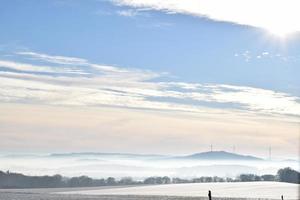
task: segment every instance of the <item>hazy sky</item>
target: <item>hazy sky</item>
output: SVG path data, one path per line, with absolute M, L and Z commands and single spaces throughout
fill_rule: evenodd
M 238 153 L 253 154 L 264 157 L 268 156 L 268 147 L 272 146 L 274 157 L 297 157 L 299 148 L 300 90 L 300 42 L 299 3 L 293 0 L 263 1 L 249 0 L 243 2 L 236 0 L 219 1 L 211 0 L 160 1 L 156 0 L 78 0 L 26 1 L 8 0 L 1 2 L 0 11 L 0 151 L 4 153 L 11 152 L 52 152 L 85 151 L 183 154 L 208 150 L 210 144 L 214 144 L 214 149 L 231 151 L 234 145 Z

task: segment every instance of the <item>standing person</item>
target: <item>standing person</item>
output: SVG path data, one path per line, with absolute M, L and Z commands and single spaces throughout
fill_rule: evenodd
M 211 191 L 209 189 L 208 194 L 208 196 L 209 200 L 212 200 L 211 195 Z

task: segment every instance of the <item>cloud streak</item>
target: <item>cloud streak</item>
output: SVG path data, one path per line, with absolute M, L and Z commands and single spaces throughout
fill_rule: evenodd
M 86 64 L 87 62 L 87 60 L 79 58 L 72 57 L 58 56 L 50 56 L 50 55 L 33 52 L 27 51 L 23 51 L 21 52 L 16 52 L 17 55 L 22 55 L 30 57 L 33 59 L 41 60 L 53 63 L 60 64 Z
M 285 93 L 259 88 L 221 84 L 212 84 L 177 82 L 168 81 L 160 82 L 154 79 L 166 75 L 163 73 L 156 73 L 151 71 L 103 65 L 88 62 L 87 60 L 79 58 L 47 55 L 34 52 L 23 52 L 16 54 L 24 59 L 29 59 L 32 63 L 17 62 L 15 61 L 0 60 L 0 101 L 13 103 L 34 103 L 52 105 L 89 106 L 106 106 L 130 108 L 162 110 L 188 112 L 200 113 L 209 111 L 210 112 L 254 112 L 258 114 L 281 115 L 287 115 L 300 116 L 300 98 Z M 47 64 L 44 65 L 33 62 L 37 59 Z
M 137 15 L 139 15 L 138 11 L 133 9 L 128 9 L 126 10 L 121 10 L 117 11 L 117 14 L 121 16 L 129 17 L 133 17 Z
M 276 1 L 268 0 L 263 1 L 255 0 L 249 0 L 245 1 L 233 0 L 222 1 L 214 0 L 187 0 L 183 1 L 169 0 L 159 1 L 161 0 L 112 0 L 112 2 L 118 5 L 130 6 L 136 8 L 144 8 L 163 11 L 170 14 L 178 13 L 202 17 L 207 17 L 213 20 L 222 21 L 245 25 L 266 29 L 276 34 L 281 35 L 288 33 L 300 32 L 300 24 L 298 20 L 300 16 L 298 9 L 300 5 L 299 1 L 295 0 L 280 0 Z

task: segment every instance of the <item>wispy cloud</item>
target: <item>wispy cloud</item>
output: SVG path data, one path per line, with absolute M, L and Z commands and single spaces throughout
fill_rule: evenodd
M 21 62 L 0 60 L 0 101 L 9 102 L 25 102 L 54 105 L 100 106 L 113 106 L 131 108 L 177 111 L 201 113 L 208 109 L 217 109 L 216 112 L 229 112 L 233 111 L 254 112 L 260 114 L 293 115 L 300 116 L 300 108 L 299 97 L 293 96 L 285 93 L 259 88 L 221 84 L 210 84 L 178 82 L 168 81 L 158 82 L 154 79 L 166 75 L 163 73 L 156 73 L 152 71 L 101 65 L 90 62 L 84 59 L 71 57 L 55 56 L 33 52 L 20 52 L 16 54 L 28 58 L 38 59 L 49 64 L 42 66 L 37 63 L 27 63 Z
M 23 52 L 16 52 L 17 55 L 22 55 L 30 57 L 33 59 L 36 59 L 45 61 L 58 64 L 86 64 L 87 62 L 87 60 L 79 58 L 72 57 L 58 56 L 52 56 L 45 54 L 33 52 L 25 51 L 21 51 Z
M 280 0 L 276 1 L 268 0 L 263 1 L 255 0 L 249 0 L 245 1 L 235 0 L 220 1 L 216 0 L 187 0 L 183 1 L 171 0 L 166 0 L 162 1 L 158 0 L 112 0 L 113 3 L 120 5 L 131 6 L 135 8 L 145 8 L 163 11 L 167 13 L 179 13 L 203 17 L 207 17 L 214 20 L 230 22 L 243 25 L 247 25 L 267 29 L 276 34 L 280 34 L 296 32 L 300 31 L 300 23 L 297 22 L 300 17 L 298 10 L 300 4 L 298 0 Z
M 139 14 L 138 10 L 132 9 L 128 9 L 126 10 L 121 10 L 117 11 L 117 14 L 121 16 L 129 17 L 133 17 L 139 15 Z
M 234 57 L 239 57 L 243 58 L 246 62 L 248 62 L 252 60 L 263 60 L 270 59 L 268 60 L 274 59 L 285 62 L 295 62 L 299 61 L 299 58 L 296 56 L 289 56 L 278 53 L 271 52 L 265 51 L 258 53 L 253 53 L 248 50 L 246 50 L 246 51 L 234 54 Z
M 25 72 L 38 73 L 47 73 L 66 74 L 85 74 L 84 72 L 79 69 L 74 69 L 66 67 L 55 67 L 39 65 L 34 65 L 26 63 L 20 63 L 12 61 L 4 60 L 0 60 L 0 67 L 5 68 L 9 70 L 15 70 Z

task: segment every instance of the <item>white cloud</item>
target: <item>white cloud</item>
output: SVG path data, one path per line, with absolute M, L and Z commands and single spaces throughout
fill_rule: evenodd
M 220 112 L 233 112 L 231 111 L 254 112 L 259 114 L 280 115 L 293 115 L 300 116 L 300 108 L 299 97 L 289 95 L 285 93 L 259 88 L 219 84 L 207 84 L 165 81 L 160 83 L 152 79 L 165 75 L 150 71 L 95 64 L 79 58 L 71 58 L 59 56 L 58 58 L 75 63 L 67 65 L 43 66 L 11 61 L 0 61 L 0 66 L 11 70 L 0 71 L 0 101 L 9 102 L 26 102 L 53 105 L 101 106 L 113 106 L 131 108 L 149 109 L 200 113 L 206 112 L 208 108 Z M 52 59 L 53 56 L 35 53 L 35 54 L 23 53 L 22 56 L 43 55 L 42 57 L 36 56 L 46 62 L 57 63 L 57 56 Z M 40 72 L 52 72 L 46 74 Z
M 300 4 L 299 0 L 279 0 L 275 1 L 271 0 L 266 0 L 262 1 L 258 0 L 249 0 L 245 1 L 235 0 L 228 0 L 224 1 L 214 0 L 186 0 L 182 1 L 172 0 L 166 0 L 162 1 L 158 0 L 112 0 L 115 4 L 122 5 L 131 6 L 135 8 L 145 8 L 164 11 L 168 13 L 179 13 L 203 17 L 207 17 L 214 20 L 223 21 L 263 28 L 268 30 L 278 35 L 283 35 L 287 33 L 291 33 L 300 31 L 300 22 L 299 24 L 300 14 L 299 10 Z
M 283 55 L 279 53 L 269 52 L 265 51 L 260 53 L 251 53 L 251 52 L 247 50 L 245 51 L 240 53 L 236 53 L 235 52 L 234 57 L 239 57 L 243 58 L 246 62 L 248 62 L 255 58 L 258 59 L 262 60 L 263 59 L 276 59 L 280 61 L 287 62 L 298 62 L 298 60 L 296 56 L 289 56 Z
M 85 59 L 72 57 L 60 56 L 56 56 L 34 52 L 28 51 L 28 52 L 25 51 L 21 52 L 16 52 L 16 55 L 20 55 L 26 59 L 39 60 L 47 63 L 56 64 L 61 64 L 57 66 L 48 66 L 34 65 L 25 63 L 21 63 L 12 61 L 0 60 L 0 66 L 22 71 L 28 71 L 58 73 L 68 73 L 89 74 L 96 71 L 87 68 L 92 68 L 98 72 L 107 77 L 111 77 L 118 78 L 120 75 L 123 78 L 141 80 L 146 80 L 150 79 L 155 78 L 161 75 L 150 71 L 143 70 L 143 71 L 136 69 L 121 68 L 113 66 L 103 65 L 91 63 Z
M 62 64 L 86 64 L 87 62 L 87 60 L 79 58 L 72 57 L 58 56 L 53 56 L 45 54 L 38 53 L 34 52 L 25 51 L 21 52 L 16 52 L 16 54 L 21 55 L 28 56 L 34 59 L 42 60 L 45 61 L 53 63 Z
M 0 67 L 4 67 L 6 68 L 20 71 L 38 73 L 36 72 L 45 73 L 60 73 L 79 74 L 85 74 L 84 72 L 79 69 L 74 69 L 67 67 L 55 67 L 39 65 L 34 65 L 26 63 L 21 63 L 12 61 L 4 60 L 0 60 Z
M 268 56 L 269 54 L 269 52 L 263 52 L 262 55 L 264 56 Z
M 247 63 L 248 62 L 250 61 L 252 57 L 250 52 L 248 51 L 244 51 L 246 52 L 242 53 L 242 55 Z
M 133 17 L 139 14 L 140 13 L 136 10 L 132 9 L 128 9 L 126 10 L 121 10 L 117 11 L 117 14 L 121 16 L 129 17 Z
M 300 115 L 300 104 L 296 101 L 300 101 L 298 97 L 291 96 L 287 94 L 264 89 L 249 87 L 242 86 L 222 85 L 216 85 L 216 86 L 210 100 L 218 102 L 237 103 L 245 105 L 249 109 L 255 111 L 259 111 L 265 113 L 276 113 L 287 114 Z M 229 89 L 229 91 L 226 90 Z

